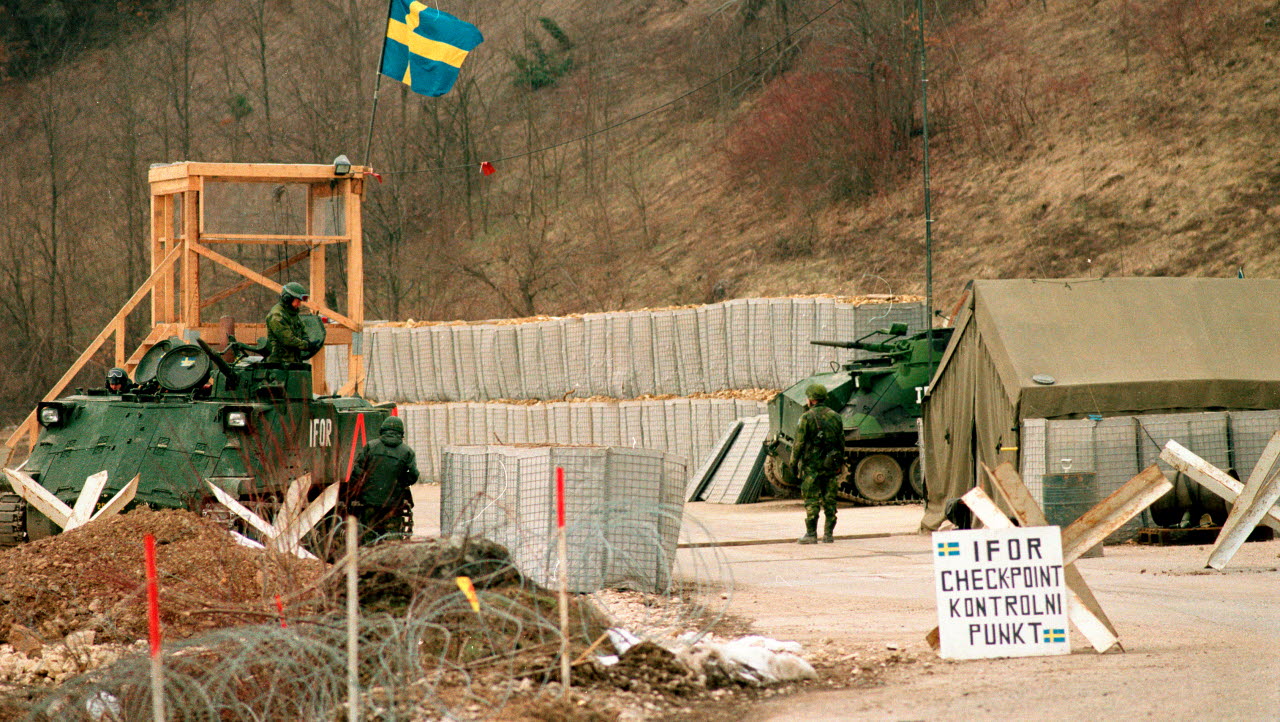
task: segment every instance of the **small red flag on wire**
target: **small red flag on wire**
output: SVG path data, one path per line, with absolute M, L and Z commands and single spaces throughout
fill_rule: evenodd
M 481 170 L 482 174 L 486 176 L 494 174 L 496 171 L 496 169 L 491 162 L 487 161 L 483 161 L 480 165 Z

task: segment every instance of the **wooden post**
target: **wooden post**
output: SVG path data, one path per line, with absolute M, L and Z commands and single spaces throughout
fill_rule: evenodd
M 326 244 L 318 244 L 309 248 L 309 293 L 320 305 L 326 305 Z M 328 393 L 326 374 L 326 350 L 322 348 L 311 360 L 312 368 L 313 393 L 320 395 Z M 315 216 L 316 187 L 313 183 L 307 188 L 306 233 L 311 236 L 316 234 Z
M 200 323 L 200 278 L 199 265 L 200 259 L 194 249 L 200 242 L 199 204 L 201 192 L 194 189 L 182 193 L 183 208 L 182 216 L 184 249 L 182 260 L 182 273 L 180 311 L 180 321 L 188 328 L 198 327 Z
M 358 674 L 358 624 L 359 614 L 358 591 L 358 525 L 355 517 L 349 514 L 346 518 L 346 536 L 347 558 L 346 579 L 347 601 L 347 652 L 348 718 L 351 722 L 357 722 L 361 719 Z
M 368 349 L 368 341 L 363 337 L 364 307 L 363 278 L 362 228 L 360 204 L 363 193 L 363 181 L 348 180 L 342 188 L 347 191 L 343 218 L 348 247 L 347 282 L 348 296 L 346 309 L 354 324 L 353 330 L 360 334 L 360 354 L 354 353 L 356 345 L 354 339 L 348 357 L 348 378 L 355 382 L 354 389 L 356 393 L 364 394 L 364 362 Z

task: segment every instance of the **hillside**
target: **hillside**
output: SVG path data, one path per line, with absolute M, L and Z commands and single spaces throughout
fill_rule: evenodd
M 343 152 L 383 173 L 366 198 L 368 317 L 417 320 L 551 314 L 702 302 L 720 298 L 801 293 L 920 293 L 925 290 L 919 92 L 913 3 L 875 9 L 829 0 L 545 2 L 439 3 L 482 28 L 487 40 L 466 62 L 458 88 L 442 99 L 419 99 L 384 78 L 370 159 L 363 157 L 385 4 L 373 0 L 306 7 L 288 0 L 241 0 L 212 4 L 184 3 L 133 35 L 72 53 L 55 71 L 0 86 L 8 112 L 0 122 L 5 158 L 20 159 L 0 181 L 0 360 L 9 371 L 0 381 L 8 419 L 27 409 L 146 275 L 146 165 L 171 160 L 326 162 Z M 1276 54 L 1280 5 L 1254 0 L 1216 5 L 1188 0 L 1100 0 L 1094 4 L 950 2 L 931 3 L 927 19 L 936 307 L 947 309 L 966 280 L 974 277 L 1277 274 L 1280 162 L 1264 150 L 1278 126 Z M 513 82 L 514 57 L 572 60 L 568 70 L 537 91 Z M 271 295 L 251 290 L 225 304 L 248 321 L 266 311 Z M 481 160 L 494 161 L 496 175 L 479 174 Z

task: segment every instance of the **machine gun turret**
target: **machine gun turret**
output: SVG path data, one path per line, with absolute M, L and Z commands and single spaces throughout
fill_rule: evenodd
M 889 328 L 875 330 L 853 341 L 810 340 L 810 344 L 814 345 L 839 348 L 865 350 L 875 353 L 888 354 L 910 354 L 910 344 L 901 341 L 873 342 L 865 341 L 870 337 L 880 335 L 887 336 L 891 338 L 898 338 L 908 335 L 908 326 L 904 323 L 894 323 Z

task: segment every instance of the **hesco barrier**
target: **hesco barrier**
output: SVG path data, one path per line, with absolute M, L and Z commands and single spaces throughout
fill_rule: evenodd
M 406 426 L 406 440 L 417 454 L 419 468 L 425 479 L 440 479 L 442 450 L 446 447 L 462 445 L 553 444 L 593 445 L 649 449 L 700 462 L 711 450 L 722 433 L 737 419 L 765 414 L 766 403 L 746 399 L 683 398 L 679 399 L 521 404 L 481 403 L 407 404 L 398 411 Z
M 426 402 L 561 398 L 570 392 L 579 397 L 633 398 L 644 395 L 685 395 L 743 388 L 783 388 L 836 362 L 866 353 L 812 345 L 809 340 L 850 340 L 900 321 L 914 330 L 923 328 L 924 310 L 922 303 L 849 303 L 826 298 L 767 298 L 733 300 L 694 308 L 616 312 L 513 323 L 461 323 L 408 327 L 369 325 L 361 343 L 366 356 L 366 396 L 381 401 Z M 345 346 L 326 349 L 327 382 L 334 390 L 346 382 Z
M 558 586 L 556 467 L 565 471 L 565 517 L 570 591 L 586 594 L 608 586 L 654 592 L 668 590 L 680 532 L 686 464 L 661 452 L 642 449 L 595 447 L 517 447 L 492 445 L 468 447 L 451 446 L 443 451 L 440 518 L 442 534 L 486 538 L 505 546 L 522 574 L 545 588 Z
M 1139 415 L 1073 420 L 1024 419 L 1022 424 L 1020 465 L 1022 477 L 1034 496 L 1044 503 L 1044 477 L 1048 474 L 1094 473 L 1097 479 L 1096 498 L 1105 498 L 1143 469 L 1156 462 L 1171 481 L 1174 476 L 1171 468 L 1157 457 L 1165 443 L 1171 438 L 1219 468 L 1230 471 L 1240 479 L 1246 479 L 1256 464 L 1265 445 L 1280 427 L 1280 410 Z M 1133 538 L 1140 527 L 1152 525 L 1149 509 L 1107 538 L 1107 543 L 1119 543 Z M 1070 502 L 1059 494 L 1054 499 L 1055 503 Z

